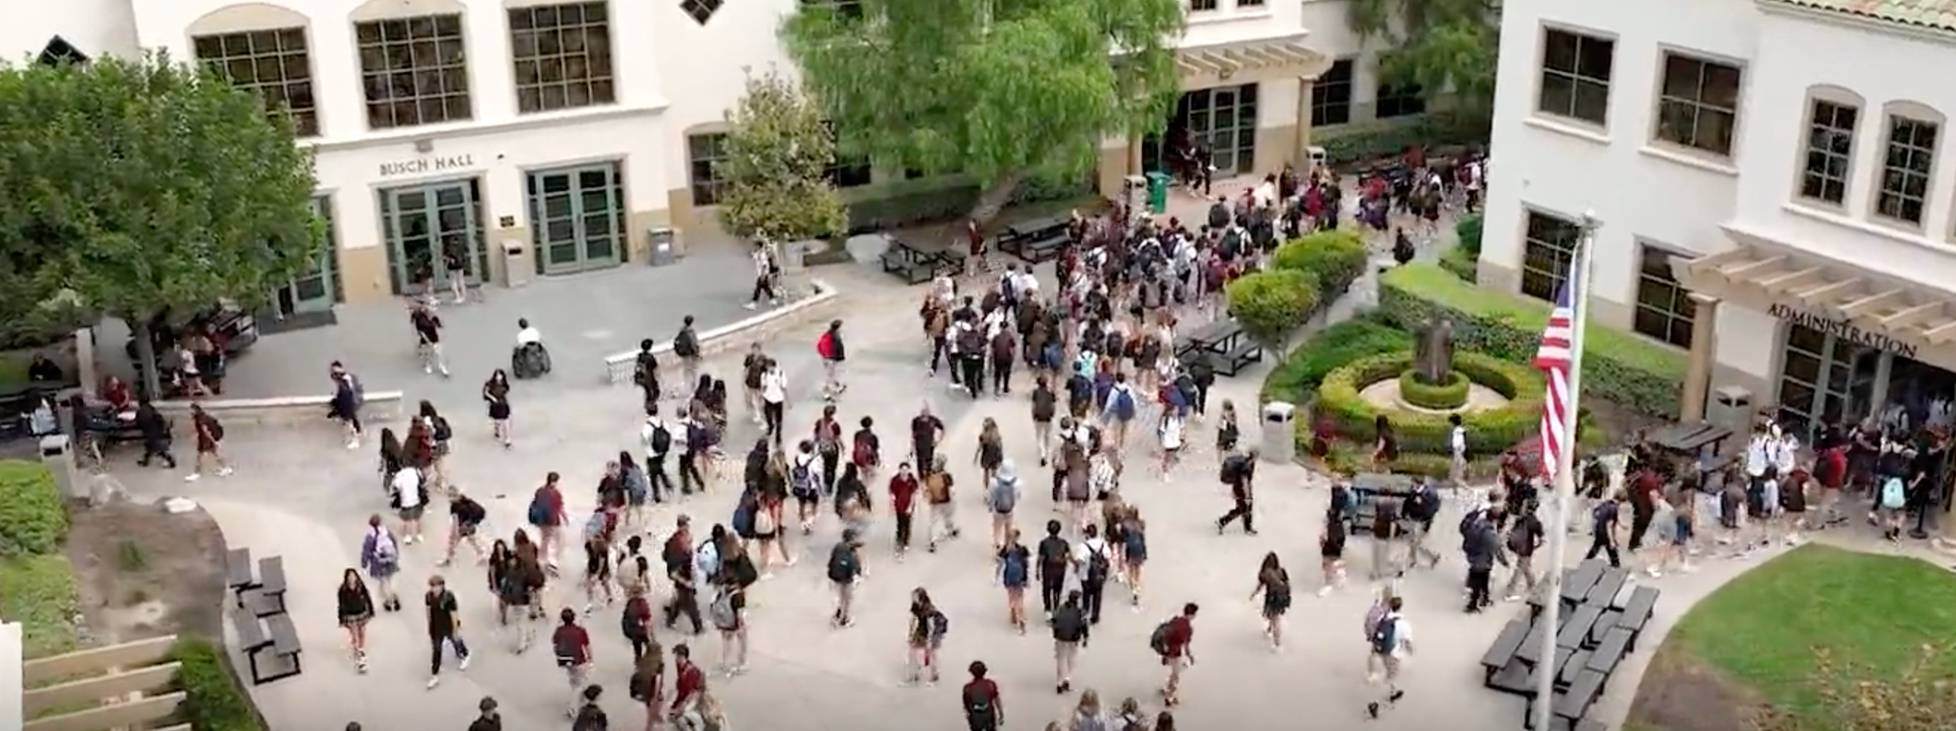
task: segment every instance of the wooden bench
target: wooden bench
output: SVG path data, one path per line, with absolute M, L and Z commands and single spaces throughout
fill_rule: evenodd
M 1544 622 L 1538 621 L 1534 622 L 1529 633 L 1516 653 L 1516 657 L 1532 665 L 1541 661 L 1541 648 L 1544 636 L 1549 630 Z
M 263 619 L 240 609 L 234 609 L 230 614 L 238 636 L 238 649 L 246 655 L 251 679 L 256 686 L 301 673 L 300 655 L 301 651 L 295 627 L 289 614 L 279 614 Z M 271 655 L 265 667 L 261 667 L 261 655 Z
M 260 581 L 256 588 L 248 591 L 253 600 L 251 608 L 258 617 L 265 617 L 286 613 L 285 596 L 287 589 L 282 563 L 282 557 L 276 556 L 262 559 L 258 562 Z
M 1557 668 L 1557 673 L 1554 684 L 1557 689 L 1566 691 L 1579 677 L 1587 668 L 1587 664 L 1591 655 L 1590 651 L 1577 649 L 1572 651 L 1567 657 Z
M 1595 623 L 1591 626 L 1583 644 L 1585 648 L 1594 648 L 1606 637 L 1609 631 L 1617 627 L 1621 622 L 1623 614 L 1619 609 L 1608 609 L 1602 611 Z
M 1529 624 L 1526 620 L 1518 618 L 1510 621 L 1503 629 L 1481 660 L 1484 670 L 1484 685 L 1494 687 L 1493 681 L 1496 674 L 1511 663 L 1524 638 L 1529 635 Z
M 226 559 L 227 575 L 227 585 L 233 590 L 236 605 L 242 607 L 244 603 L 244 595 L 246 591 L 257 588 L 260 583 L 253 577 L 251 556 L 248 548 L 236 548 L 228 550 Z
M 1605 565 L 1599 561 L 1588 559 L 1564 577 L 1561 594 L 1561 599 L 1565 604 L 1572 605 L 1581 603 L 1605 572 Z

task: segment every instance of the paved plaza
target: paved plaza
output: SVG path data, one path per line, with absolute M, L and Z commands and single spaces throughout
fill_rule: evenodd
M 1376 587 L 1365 581 L 1369 539 L 1354 538 L 1347 551 L 1352 582 L 1318 599 L 1317 545 L 1328 482 L 1298 465 L 1265 463 L 1257 471 L 1258 536 L 1216 535 L 1214 519 L 1230 506 L 1218 479 L 1212 421 L 1197 421 L 1182 465 L 1168 476 L 1157 473 L 1147 429 L 1130 438 L 1122 494 L 1146 516 L 1150 551 L 1142 607 L 1130 610 L 1123 584 L 1108 586 L 1108 611 L 1075 673 L 1075 695 L 1055 695 L 1050 634 L 1039 622 L 1022 638 L 1006 622 L 1004 590 L 994 582 L 974 450 L 981 422 L 995 417 L 1026 484 L 1017 522 L 1032 546 L 1051 512 L 1033 444 L 1023 371 L 1011 397 L 973 399 L 926 375 L 916 305 L 923 288 L 904 288 L 868 265 L 822 269 L 842 293 L 850 387 L 838 404 L 848 432 L 863 415 L 875 418 L 889 464 L 902 458 L 909 418 L 926 402 L 943 419 L 965 537 L 895 563 L 886 485 L 870 485 L 878 511 L 864 553 L 870 575 L 860 589 L 855 627 L 833 630 L 825 558 L 840 530 L 826 504 L 813 537 L 790 536 L 791 552 L 801 561 L 750 588 L 751 673 L 708 680 L 738 729 L 963 729 L 957 694 L 969 661 L 984 660 L 1003 689 L 1008 729 L 1037 729 L 1069 712 L 1079 689 L 1096 688 L 1110 710 L 1128 695 L 1157 711 L 1162 669 L 1147 645 L 1147 634 L 1188 600 L 1199 603 L 1192 668 L 1184 678 L 1181 729 L 1349 728 L 1367 723 L 1362 617 Z M 380 615 L 370 626 L 371 673 L 358 675 L 335 617 L 334 587 L 343 569 L 356 565 L 366 516 L 388 512 L 377 471 L 375 425 L 358 452 L 342 449 L 336 430 L 324 419 L 287 428 L 235 427 L 225 445 L 238 474 L 186 485 L 173 473 L 118 463 L 117 474 L 138 499 L 188 494 L 215 515 L 230 545 L 250 547 L 256 556 L 283 555 L 292 590 L 287 599 L 306 649 L 306 673 L 251 690 L 272 728 L 337 730 L 349 720 L 371 729 L 462 728 L 482 695 L 498 698 L 509 729 L 563 728 L 569 689 L 546 644 L 519 655 L 498 623 L 483 568 L 466 552 L 449 570 L 434 567 L 449 526 L 442 500 L 428 511 L 426 543 L 405 547 L 400 587 L 408 610 Z M 598 358 L 639 335 L 623 327 L 740 307 L 745 292 L 693 282 L 705 295 L 660 295 L 628 316 L 587 318 L 611 334 L 557 350 L 557 374 L 514 386 L 515 447 L 496 445 L 476 389 L 491 366 L 457 356 L 452 381 L 395 367 L 407 400 L 431 399 L 455 425 L 451 480 L 489 508 L 485 535 L 506 538 L 522 524 L 529 497 L 548 471 L 560 471 L 575 525 L 593 509 L 603 464 L 625 450 L 638 457 L 638 396 L 628 387 L 597 384 Z M 1521 699 L 1482 688 L 1478 659 L 1519 604 L 1476 615 L 1461 614 L 1464 567 L 1452 528 L 1459 509 L 1450 499 L 1431 544 L 1445 555 L 1437 569 L 1412 571 L 1401 583 L 1416 649 L 1403 678 L 1407 696 L 1371 727 L 1512 729 L 1521 721 Z M 1592 716 L 1620 724 L 1651 651 L 1688 605 L 1751 564 L 1716 560 L 1695 574 L 1667 577 L 1651 628 Z M 462 633 L 476 654 L 466 673 L 447 668 L 439 688 L 424 690 L 429 650 L 418 590 L 439 570 L 461 599 Z M 650 509 L 652 557 L 678 514 L 692 515 L 697 529 L 728 521 L 740 488 L 737 461 L 761 434 L 737 402 L 724 445 L 736 458 L 710 493 Z M 950 619 L 941 685 L 904 688 L 907 592 L 925 587 Z M 593 682 L 606 686 L 605 705 L 617 727 L 637 727 L 645 716 L 625 692 L 631 653 L 617 625 L 621 603 L 583 619 L 596 644 Z M 815 322 L 766 341 L 766 352 L 782 361 L 790 386 L 789 435 L 806 433 L 821 408 Z M 1249 599 L 1259 560 L 1273 550 L 1283 559 L 1296 587 L 1284 651 L 1273 655 L 1261 633 L 1260 603 Z M 1211 403 L 1232 399 L 1244 413 L 1244 444 L 1262 443 L 1253 410 L 1267 362 L 1217 385 Z M 504 317 L 557 286 L 581 288 L 574 281 L 494 294 L 489 304 L 460 308 L 458 317 Z M 577 547 L 564 551 L 564 575 L 547 589 L 549 607 L 584 606 Z M 362 362 L 412 359 L 403 326 L 362 343 Z M 705 669 L 716 666 L 721 641 L 659 628 L 665 649 L 686 641 Z M 707 255 L 658 273 L 688 280 L 740 275 Z M 709 359 L 708 370 L 738 385 L 736 352 Z M 556 344 L 579 337 L 577 325 L 543 322 Z M 323 353 L 297 365 L 307 379 L 323 374 Z M 671 592 L 663 578 L 655 580 L 655 607 Z M 561 306 L 544 310 L 577 320 L 578 310 Z M 1369 275 L 1349 299 L 1369 298 Z

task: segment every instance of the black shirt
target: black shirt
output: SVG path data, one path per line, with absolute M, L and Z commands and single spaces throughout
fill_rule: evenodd
M 1053 580 L 1063 580 L 1070 557 L 1071 551 L 1067 541 L 1061 537 L 1049 535 L 1038 544 L 1039 570 L 1042 579 Z
M 912 420 L 911 427 L 914 443 L 922 445 L 934 445 L 937 434 L 943 427 L 943 422 L 933 415 L 925 414 L 920 414 Z
M 424 601 L 428 608 L 428 624 L 430 637 L 444 637 L 452 635 L 455 629 L 455 613 L 459 610 L 453 593 L 443 588 L 439 592 L 432 591 L 425 595 Z

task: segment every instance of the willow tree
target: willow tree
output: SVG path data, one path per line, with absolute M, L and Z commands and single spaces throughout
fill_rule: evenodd
M 773 71 L 748 78 L 745 94 L 727 116 L 732 127 L 727 137 L 720 173 L 728 186 L 720 201 L 720 214 L 726 229 L 738 236 L 796 240 L 832 235 L 845 229 L 845 213 L 839 196 L 824 174 L 835 158 L 834 138 L 819 108 L 790 80 Z
M 150 394 L 158 393 L 148 323 L 161 312 L 184 316 L 226 297 L 249 305 L 261 301 L 273 285 L 290 280 L 323 245 L 323 232 L 309 208 L 314 184 L 310 154 L 295 147 L 290 122 L 281 115 L 269 116 L 258 98 L 214 74 L 156 56 L 134 61 L 107 59 L 83 65 L 0 67 L 0 323 L 47 325 L 45 302 L 64 303 L 63 309 L 125 319 L 136 335 L 138 365 Z
M 860 4 L 808 4 L 787 22 L 783 34 L 811 92 L 821 100 L 852 152 L 866 153 L 878 163 L 935 173 L 958 172 L 973 176 L 985 186 L 970 216 L 987 221 L 1008 202 L 1019 185 L 1032 176 L 1077 176 L 1092 168 L 1100 139 L 1107 134 L 1130 135 L 1161 131 L 1178 89 L 1172 42 L 1181 33 L 1183 18 L 1181 0 L 861 0 Z
M 1492 114 L 1501 7 L 1499 0 L 1353 0 L 1348 7 L 1349 25 L 1363 37 L 1381 39 L 1394 48 L 1382 56 L 1382 81 L 1395 86 L 1416 85 L 1430 93 L 1449 92 L 1458 111 L 1480 119 Z

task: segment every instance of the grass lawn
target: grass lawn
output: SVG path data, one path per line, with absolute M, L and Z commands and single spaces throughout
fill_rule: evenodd
M 24 631 L 24 657 L 30 659 L 69 651 L 75 648 L 76 638 L 71 619 L 78 610 L 73 569 L 64 555 L 32 555 L 0 559 L 0 618 L 22 623 Z
M 1915 559 L 1858 553 L 1819 545 L 1807 545 L 1775 559 L 1737 578 L 1699 603 L 1680 622 L 1667 640 L 1751 688 L 1810 728 L 1834 727 L 1813 688 L 1814 647 L 1827 647 L 1841 661 L 1866 665 L 1881 677 L 1894 677 L 1917 658 L 1922 644 L 1956 641 L 1956 576 L 1935 565 Z M 1936 658 L 1941 672 L 1956 676 L 1956 656 L 1946 652 Z

